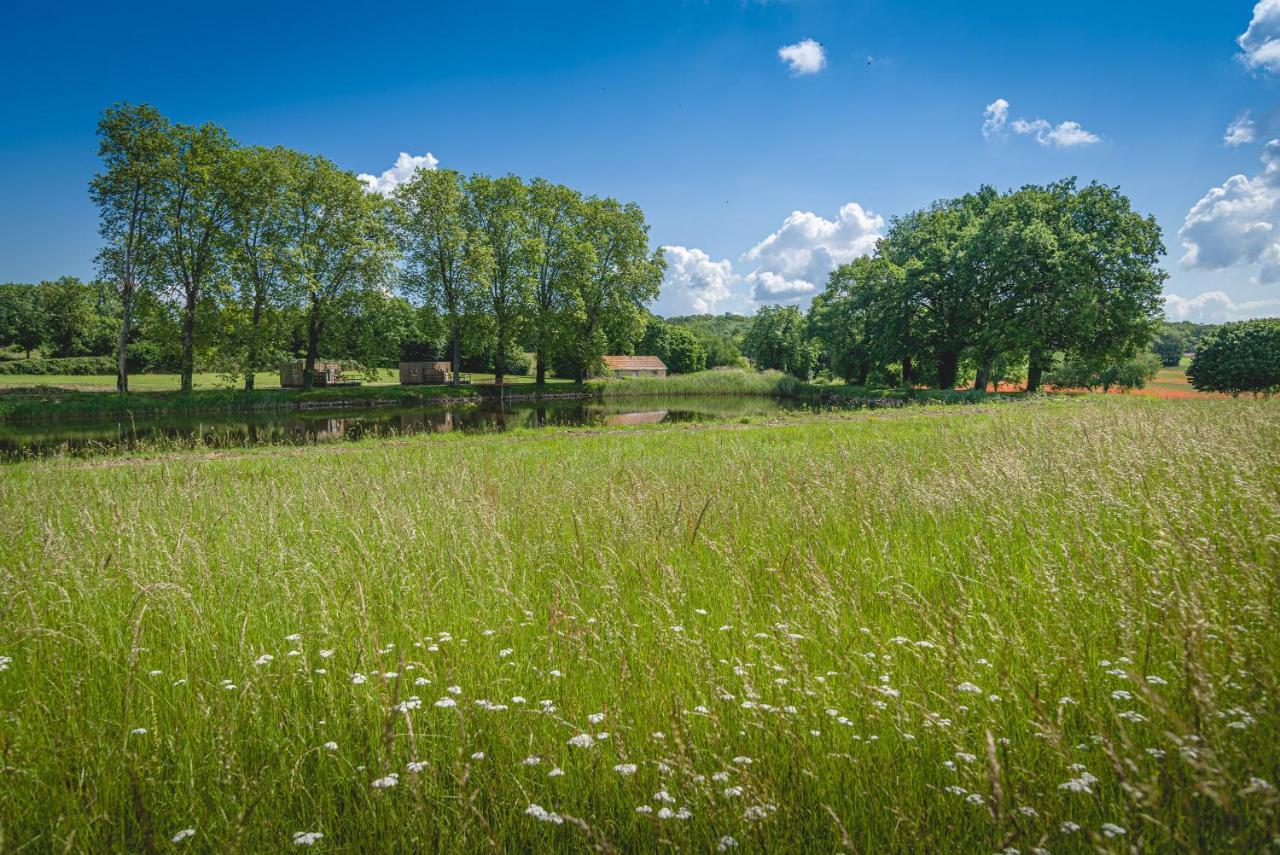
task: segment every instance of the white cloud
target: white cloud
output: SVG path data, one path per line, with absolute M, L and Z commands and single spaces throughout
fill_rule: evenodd
M 1168 319 L 1175 321 L 1187 320 L 1199 323 L 1220 323 L 1257 317 L 1280 315 L 1280 299 L 1272 299 L 1237 302 L 1221 291 L 1209 291 L 1190 298 L 1185 298 L 1175 295 L 1165 295 L 1165 314 Z
M 1238 37 L 1237 42 L 1243 52 L 1240 56 L 1241 61 L 1251 69 L 1259 69 L 1272 72 L 1280 71 L 1280 0 L 1260 0 L 1254 7 L 1252 18 L 1246 32 Z
M 1187 251 L 1181 263 L 1188 268 L 1217 270 L 1244 264 L 1259 265 L 1255 282 L 1270 284 L 1280 282 L 1280 140 L 1273 140 L 1266 145 L 1262 157 L 1264 168 L 1260 173 L 1251 177 L 1236 175 L 1211 190 L 1189 211 L 1178 236 Z
M 1250 111 L 1246 110 L 1239 115 L 1229 125 L 1224 135 L 1223 144 L 1229 147 L 1235 147 L 1255 141 L 1257 132 L 1256 125 L 1251 116 Z
M 778 50 L 778 55 L 783 62 L 787 64 L 791 72 L 797 76 L 817 73 L 826 66 L 826 57 L 824 48 L 820 43 L 808 37 L 797 43 L 784 46 Z
M 362 173 L 356 177 L 366 185 L 366 190 L 386 196 L 391 194 L 397 186 L 409 180 L 417 169 L 422 168 L 430 170 L 436 168 L 439 162 L 437 158 L 429 152 L 425 155 L 413 156 L 401 151 L 394 165 L 379 176 Z
M 679 246 L 664 246 L 663 250 L 667 263 L 667 267 L 662 285 L 663 295 L 686 300 L 696 314 L 714 314 L 717 303 L 732 297 L 731 286 L 741 278 L 732 271 L 732 263 L 727 259 L 713 261 L 703 250 Z
M 982 131 L 984 137 L 989 139 L 1002 133 L 1008 120 L 1009 102 L 1002 97 L 987 106 L 984 112 L 984 119 Z
M 851 201 L 841 207 L 835 220 L 828 220 L 812 212 L 795 211 L 787 217 L 782 226 L 744 254 L 743 261 L 755 262 L 757 268 L 745 278 L 752 288 L 751 300 L 755 302 L 796 301 L 815 292 L 825 284 L 828 275 L 836 266 L 873 252 L 885 225 L 884 218 Z
M 1064 121 L 1055 125 L 1045 119 L 1039 118 L 1030 121 L 1020 118 L 1009 121 L 1010 102 L 1000 97 L 984 109 L 982 131 L 984 138 L 990 139 L 1002 136 L 1008 128 L 1018 135 L 1032 135 L 1041 146 L 1065 148 L 1095 144 L 1100 141 L 1100 136 L 1085 129 L 1076 121 Z

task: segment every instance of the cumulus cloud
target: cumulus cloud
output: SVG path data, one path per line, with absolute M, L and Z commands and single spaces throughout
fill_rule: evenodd
M 794 211 L 779 228 L 744 254 L 743 260 L 757 265 L 745 279 L 751 287 L 752 302 L 773 302 L 796 301 L 812 294 L 822 287 L 831 271 L 839 265 L 872 252 L 884 229 L 884 219 L 853 201 L 842 206 L 834 220 L 828 220 L 812 212 Z
M 1236 39 L 1241 49 L 1240 59 L 1248 68 L 1273 72 L 1280 71 L 1280 0 L 1260 0 L 1254 7 L 1252 18 L 1246 31 Z
M 778 51 L 779 58 L 786 63 L 793 74 L 798 76 L 816 73 L 824 68 L 826 64 L 826 57 L 824 47 L 819 43 L 809 37 L 797 43 L 781 47 Z
M 1001 97 L 984 108 L 982 131 L 984 138 L 991 139 L 1002 136 L 1010 129 L 1017 135 L 1030 135 L 1042 146 L 1064 148 L 1091 145 L 1100 141 L 1100 136 L 1085 129 L 1076 121 L 1065 121 L 1055 124 L 1041 118 L 1030 120 L 1019 118 L 1009 121 L 1010 103 Z
M 1225 133 L 1223 142 L 1225 146 L 1234 147 L 1253 142 L 1256 138 L 1257 132 L 1257 127 L 1251 116 L 1251 112 L 1246 110 L 1230 123 Z
M 1184 298 L 1177 295 L 1165 295 L 1165 316 L 1172 321 L 1190 321 L 1198 323 L 1218 323 L 1264 316 L 1280 315 L 1280 299 L 1271 299 L 1236 302 L 1223 291 L 1209 291 L 1190 298 Z
M 368 191 L 386 196 L 391 194 L 397 186 L 408 181 L 418 168 L 435 169 L 440 161 L 430 152 L 424 155 L 412 156 L 405 152 L 400 152 L 393 166 L 377 176 L 362 173 L 356 177 L 366 185 Z
M 1002 133 L 1007 123 L 1010 104 L 1007 100 L 1000 98 L 987 106 L 984 112 L 984 120 L 982 128 L 982 133 L 985 138 L 989 139 Z
M 1255 282 L 1270 284 L 1280 282 L 1280 140 L 1271 140 L 1262 153 L 1263 170 L 1254 176 L 1236 175 L 1211 190 L 1188 212 L 1178 237 L 1187 250 L 1181 262 L 1185 267 L 1214 270 L 1246 264 L 1259 265 Z
M 733 272 L 731 263 L 727 258 L 716 262 L 700 249 L 680 246 L 663 246 L 667 267 L 662 285 L 663 294 L 685 299 L 694 312 L 701 314 L 713 314 L 717 303 L 732 297 L 731 286 L 741 278 Z

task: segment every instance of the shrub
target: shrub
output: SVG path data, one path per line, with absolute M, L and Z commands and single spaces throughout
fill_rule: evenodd
M 1200 341 L 1186 375 L 1196 390 L 1224 392 L 1236 396 L 1243 392 L 1267 395 L 1280 391 L 1280 317 L 1227 323 Z
M 0 374 L 11 375 L 115 375 L 117 368 L 115 358 L 110 356 L 87 356 L 58 358 L 0 361 Z

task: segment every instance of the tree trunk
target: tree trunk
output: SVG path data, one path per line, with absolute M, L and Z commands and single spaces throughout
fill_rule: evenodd
M 864 360 L 859 363 L 857 379 L 857 385 L 860 387 L 866 387 L 869 374 L 869 363 Z
M 122 314 L 120 331 L 117 344 L 117 392 L 123 394 L 128 393 L 127 352 L 127 344 L 131 326 L 132 288 L 129 284 L 122 289 L 121 298 Z
M 912 361 L 909 356 L 904 356 L 901 361 L 902 371 L 902 382 L 904 387 L 909 387 L 913 385 L 914 375 Z
M 958 352 L 945 351 L 939 355 L 938 376 L 938 389 L 951 389 L 955 386 L 958 370 Z
M 495 377 L 495 385 L 502 386 L 504 381 L 505 373 L 505 326 L 500 320 L 497 325 L 496 336 L 497 345 L 494 359 Z
M 1043 352 L 1038 348 L 1033 348 L 1029 354 L 1026 391 L 1033 394 L 1039 390 L 1040 385 L 1043 372 Z
M 544 354 L 545 348 L 540 341 L 535 353 L 536 367 L 536 384 L 539 386 L 544 385 L 546 376 Z
M 182 393 L 191 393 L 193 389 L 194 359 L 194 331 L 196 304 L 196 292 L 188 290 L 183 315 L 180 366 L 181 382 L 180 389 Z
M 308 336 L 302 382 L 303 391 L 311 390 L 313 386 L 313 374 L 317 357 L 319 328 L 316 308 L 313 304 L 311 311 L 308 314 Z
M 452 385 L 459 386 L 460 358 L 460 331 L 456 322 L 452 325 L 451 336 L 451 356 L 452 376 L 451 374 Z
M 985 393 L 991 381 L 992 369 L 992 359 L 982 359 L 980 361 L 974 386 L 974 389 Z
M 245 391 L 253 391 L 255 387 L 255 377 L 259 356 L 259 339 L 261 319 L 265 309 L 266 297 L 264 293 L 256 293 L 254 303 L 251 324 L 251 334 L 248 352 L 244 387 Z

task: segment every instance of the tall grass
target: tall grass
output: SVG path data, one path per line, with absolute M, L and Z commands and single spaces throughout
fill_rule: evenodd
M 0 469 L 0 663 L 0 851 L 284 850 L 306 831 L 316 847 L 348 851 L 741 850 L 760 851 L 1263 851 L 1280 832 L 1276 787 L 1280 772 L 1280 408 L 1273 402 L 1083 399 L 998 407 L 930 408 L 818 417 L 788 424 L 420 438 L 347 447 L 82 463 L 41 461 Z
M 747 395 L 785 397 L 793 397 L 808 385 L 792 376 L 776 371 L 718 370 L 651 378 L 614 378 L 587 383 L 588 388 L 604 397 L 634 397 L 690 395 Z

